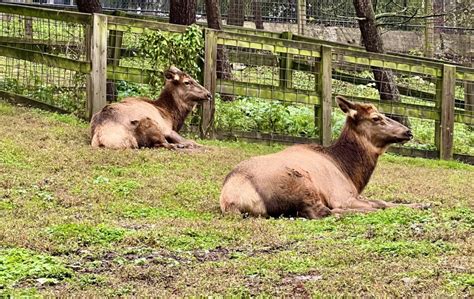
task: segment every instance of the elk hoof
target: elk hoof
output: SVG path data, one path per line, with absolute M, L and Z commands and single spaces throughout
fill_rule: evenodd
M 178 144 L 179 148 L 187 148 L 189 149 L 202 147 L 203 146 L 191 140 L 187 140 L 189 141 L 186 141 L 182 143 Z
M 169 150 L 174 150 L 178 147 L 174 144 L 168 143 L 157 143 L 152 146 L 155 148 L 165 148 Z
M 431 208 L 433 206 L 429 203 L 417 203 L 415 204 L 411 204 L 408 206 L 416 209 L 426 210 Z

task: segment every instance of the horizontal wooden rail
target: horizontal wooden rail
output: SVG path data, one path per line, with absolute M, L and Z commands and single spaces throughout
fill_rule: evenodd
M 49 104 L 38 101 L 26 96 L 17 94 L 16 93 L 0 90 L 0 98 L 10 103 L 16 104 L 20 104 L 28 107 L 32 107 L 37 108 L 48 111 L 64 114 L 69 114 L 69 112 L 68 112 L 63 109 L 53 106 Z
M 222 45 L 238 47 L 250 49 L 263 50 L 269 51 L 275 53 L 284 53 L 291 54 L 314 57 L 320 57 L 321 46 L 313 44 L 282 39 L 278 39 L 266 37 L 252 36 L 243 34 L 223 32 L 218 32 L 218 37 L 217 42 Z
M 299 143 L 297 144 L 319 143 L 316 138 L 312 138 L 297 136 L 292 136 L 272 133 L 239 131 L 231 131 L 217 130 L 215 135 L 217 139 L 240 139 L 249 140 L 254 142 L 269 143 L 292 144 Z M 404 156 L 432 159 L 439 159 L 439 152 L 434 150 L 422 150 L 414 148 L 396 146 L 392 146 L 388 148 L 387 152 L 393 153 Z M 453 157 L 456 160 L 473 165 L 474 165 L 474 157 L 472 156 L 460 154 L 454 154 Z
M 298 35 L 294 34 L 293 36 L 293 40 L 298 41 L 302 41 L 330 46 L 334 48 L 348 49 L 349 50 L 366 52 L 366 49 L 364 47 L 357 45 L 344 43 L 325 40 L 312 37 Z M 400 53 L 388 51 L 385 53 L 387 54 L 398 57 L 412 59 L 436 63 L 440 63 L 440 60 L 437 59 L 411 55 Z
M 72 59 L 30 50 L 15 48 L 7 46 L 0 45 L 0 56 L 2 56 L 43 64 L 53 67 L 75 71 L 82 73 L 86 73 L 90 72 L 91 68 L 91 63 L 89 62 L 79 61 Z
M 474 82 L 474 69 L 465 67 L 458 67 L 457 65 L 456 70 L 456 79 L 458 80 L 469 81 Z
M 229 52 L 228 57 L 231 62 L 243 63 L 249 65 L 265 66 L 274 67 L 278 66 L 278 60 L 279 56 L 270 54 L 261 54 L 253 52 Z M 411 88 L 401 85 L 396 85 L 401 95 L 419 98 L 424 101 L 431 102 L 435 102 L 435 94 L 433 93 Z M 337 68 L 333 70 L 332 78 L 338 80 L 358 85 L 360 84 L 365 85 L 376 82 L 371 79 L 358 76 L 338 71 Z M 317 66 L 319 61 L 308 62 L 307 60 L 301 57 L 295 56 L 292 61 L 292 70 L 296 71 L 311 72 L 317 72 Z M 464 100 L 460 99 L 456 99 L 456 107 L 463 108 L 464 106 Z
M 388 113 L 407 116 L 435 120 L 439 120 L 440 118 L 439 112 L 437 108 L 433 107 L 406 103 L 401 102 L 383 101 L 379 99 L 369 98 L 349 95 L 339 94 L 347 98 L 360 102 L 372 103 L 373 104 L 384 113 Z
M 140 34 L 143 33 L 146 29 L 167 31 L 168 32 L 185 32 L 188 26 L 159 22 L 160 21 L 155 21 L 139 19 L 135 19 L 118 16 L 107 15 L 108 30 L 123 31 Z
M 224 94 L 230 94 L 240 96 L 245 96 L 256 97 L 265 99 L 287 101 L 318 105 L 320 102 L 320 97 L 315 91 L 300 90 L 278 87 L 280 86 L 272 86 L 260 84 L 225 80 L 217 80 L 216 92 Z
M 435 121 L 440 120 L 440 113 L 439 108 L 435 107 L 414 104 L 399 102 L 383 101 L 379 99 L 370 98 L 354 96 L 350 95 L 346 95 L 340 94 L 348 98 L 359 102 L 363 102 L 372 103 L 380 109 L 384 113 L 389 113 L 401 115 L 405 115 L 411 117 L 435 120 Z M 459 123 L 470 124 L 474 124 L 474 116 L 468 115 L 462 110 L 455 110 L 454 115 L 454 121 Z
M 24 5 L 19 5 L 3 3 L 0 3 L 0 13 L 33 17 L 54 20 L 67 22 L 72 23 L 77 23 L 85 25 L 90 25 L 92 18 L 91 14 L 60 10 L 57 10 L 45 8 L 31 7 Z
M 72 43 L 68 41 L 58 41 L 56 40 L 54 41 L 42 39 L 30 39 L 22 37 L 12 37 L 0 36 L 0 44 L 21 44 L 30 45 L 37 46 L 35 45 L 44 46 L 50 46 L 54 47 L 69 46 L 73 47 L 75 46 L 79 46 L 80 45 L 76 43 Z
M 341 62 L 369 66 L 386 68 L 402 72 L 419 74 L 440 77 L 442 76 L 442 63 L 395 56 L 387 54 L 372 53 L 347 49 L 334 48 L 333 59 L 336 63 Z M 223 32 L 219 32 L 218 39 L 218 44 L 257 50 L 266 50 L 275 53 L 285 53 L 304 56 L 316 57 L 320 57 L 320 53 L 321 45 L 302 42 L 296 42 L 291 40 L 277 39 L 233 33 Z
M 150 82 L 151 75 L 153 71 L 151 70 L 137 68 L 108 65 L 107 70 L 107 79 L 116 80 L 122 80 L 131 82 L 135 83 L 146 84 Z
M 348 63 L 368 66 L 385 68 L 407 73 L 412 74 L 417 74 L 428 75 L 436 77 L 442 77 L 442 63 L 436 63 L 408 58 L 397 57 L 392 55 L 349 50 L 334 49 L 333 58 L 337 63 Z

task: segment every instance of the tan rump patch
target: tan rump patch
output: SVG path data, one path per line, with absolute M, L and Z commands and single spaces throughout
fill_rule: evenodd
M 257 216 L 267 216 L 267 212 L 264 203 L 262 199 L 255 189 L 252 183 L 244 176 L 239 174 L 236 174 L 227 181 L 223 187 L 220 198 L 220 205 L 223 213 L 233 212 L 248 213 Z
M 103 135 L 103 131 L 105 128 L 100 127 L 96 129 L 92 140 L 91 144 L 94 148 L 99 147 L 104 147 L 114 149 L 137 148 L 139 147 L 135 138 L 129 131 L 129 130 L 120 124 L 110 123 L 106 124 L 107 133 Z

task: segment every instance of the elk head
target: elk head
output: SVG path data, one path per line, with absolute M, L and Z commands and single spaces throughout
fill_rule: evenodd
M 390 144 L 397 143 L 402 143 L 410 140 L 413 136 L 411 130 L 397 121 L 391 119 L 379 112 L 375 106 L 371 104 L 354 103 L 341 96 L 336 96 L 336 101 L 340 108 L 347 115 L 346 126 L 347 126 L 356 133 L 356 135 L 366 140 L 374 147 L 383 152 Z
M 204 101 L 211 100 L 212 96 L 210 92 L 189 75 L 184 72 L 173 66 L 168 69 L 164 74 L 166 80 L 165 85 L 165 89 L 169 90 L 175 99 L 177 99 L 184 104 L 191 106 Z

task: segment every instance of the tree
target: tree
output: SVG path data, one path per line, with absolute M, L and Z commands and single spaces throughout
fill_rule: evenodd
M 229 4 L 227 21 L 227 25 L 243 26 L 244 22 L 244 0 L 230 0 Z
M 173 24 L 190 25 L 196 23 L 196 16 L 197 0 L 170 0 L 170 7 L 169 22 Z
M 88 13 L 102 13 L 102 7 L 100 1 L 101 0 L 77 0 L 76 3 L 77 3 L 77 7 L 79 12 Z
M 252 3 L 253 12 L 254 16 L 254 20 L 256 28 L 257 29 L 264 29 L 263 22 L 262 13 L 261 4 L 260 0 L 253 0 Z
M 208 27 L 217 30 L 222 30 L 222 20 L 219 8 L 219 0 L 206 0 L 205 4 L 206 6 L 206 15 Z M 231 65 L 230 65 L 226 49 L 223 45 L 218 45 L 217 54 L 217 78 L 222 79 L 229 79 L 231 76 Z
M 368 52 L 383 53 L 385 52 L 381 35 L 377 26 L 375 13 L 372 4 L 372 0 L 353 0 L 353 4 L 355 9 L 364 47 Z M 390 70 L 377 67 L 372 67 L 373 74 L 380 97 L 383 100 L 396 101 L 400 101 L 400 94 L 396 84 L 395 77 L 392 71 Z M 390 117 L 398 121 L 408 125 L 408 120 L 406 117 L 390 115 Z

